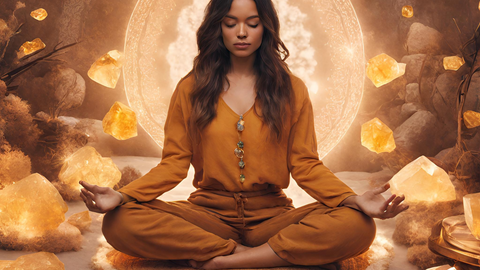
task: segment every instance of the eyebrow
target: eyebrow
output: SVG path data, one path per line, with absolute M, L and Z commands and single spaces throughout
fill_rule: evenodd
M 226 15 L 224 16 L 232 19 L 238 20 L 238 18 L 234 16 L 230 15 Z M 259 17 L 258 15 L 254 15 L 249 17 L 248 16 L 247 20 L 255 18 L 259 18 Z

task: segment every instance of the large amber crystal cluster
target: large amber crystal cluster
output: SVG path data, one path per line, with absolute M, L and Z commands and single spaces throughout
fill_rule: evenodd
M 135 112 L 127 106 L 120 102 L 115 102 L 109 111 L 105 116 L 102 122 L 104 132 L 111 135 L 115 138 L 119 140 L 125 140 L 137 136 L 137 120 Z
M 7 236 L 12 233 L 19 233 L 20 237 L 30 238 L 43 235 L 45 231 L 56 229 L 65 219 L 65 214 L 68 209 L 66 204 L 57 190 L 46 178 L 39 174 L 35 173 L 7 187 L 0 191 L 0 233 Z
M 390 180 L 391 190 L 392 194 L 404 194 L 406 198 L 405 201 L 416 202 L 424 201 L 429 202 L 451 201 L 456 199 L 456 194 L 455 189 L 447 173 L 424 156 L 421 156 L 404 167 Z
M 473 235 L 479 240 L 480 240 L 480 193 L 476 193 L 472 194 L 464 195 L 463 199 L 465 218 L 468 227 Z
M 87 74 L 92 80 L 104 86 L 111 88 L 115 88 L 121 73 L 121 68 L 123 64 L 123 60 L 124 58 L 123 53 L 117 50 L 112 50 L 103 56 L 93 63 L 89 70 Z
M 120 179 L 121 177 L 121 173 L 111 159 L 102 157 L 92 146 L 85 146 L 77 151 L 64 161 L 66 162 L 63 165 L 59 174 L 59 179 L 64 183 L 75 189 L 80 190 L 81 186 L 78 182 L 82 180 L 94 185 L 104 186 L 113 188 Z
M 384 53 L 376 56 L 369 60 L 367 64 L 367 76 L 374 84 L 377 87 L 384 85 L 405 74 L 406 64 L 402 63 L 398 64 L 396 60 Z
M 361 128 L 361 144 L 373 152 L 379 153 L 384 152 L 390 152 L 394 150 L 396 146 L 395 143 L 392 130 L 379 119 L 375 118 L 363 124 Z

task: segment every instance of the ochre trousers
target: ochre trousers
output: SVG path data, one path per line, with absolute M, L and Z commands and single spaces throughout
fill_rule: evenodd
M 343 260 L 367 251 L 375 236 L 375 225 L 373 220 L 361 212 L 345 207 L 331 208 L 319 202 L 312 203 L 295 209 L 291 200 L 279 189 L 272 188 L 267 190 L 237 193 L 199 189 L 191 194 L 188 201 L 178 201 L 168 202 L 156 200 L 145 203 L 129 202 L 105 214 L 102 231 L 107 240 L 115 249 L 132 256 L 163 260 L 176 260 L 191 259 L 199 261 L 205 261 L 217 256 L 232 254 L 238 243 L 253 247 L 267 243 L 278 256 L 291 263 L 299 265 L 321 265 Z

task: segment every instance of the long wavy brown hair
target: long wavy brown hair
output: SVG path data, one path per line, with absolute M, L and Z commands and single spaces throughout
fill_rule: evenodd
M 216 109 L 217 103 L 226 83 L 229 85 L 227 75 L 231 67 L 230 53 L 223 43 L 221 23 L 229 11 L 233 0 L 211 0 L 206 8 L 204 19 L 197 32 L 197 43 L 199 52 L 194 61 L 193 68 L 188 75 L 193 73 L 195 82 L 190 99 L 192 106 L 192 111 L 189 122 L 189 128 L 194 138 L 216 117 Z M 253 0 L 256 4 L 258 13 L 264 29 L 261 45 L 256 52 L 256 56 L 253 67 L 257 79 L 255 84 L 256 98 L 255 103 L 259 104 L 260 114 L 255 108 L 255 112 L 270 129 L 272 135 L 280 140 L 284 132 L 284 124 L 289 108 L 293 108 L 294 98 L 291 81 L 289 75 L 290 71 L 285 61 L 289 55 L 289 51 L 279 37 L 280 26 L 278 16 L 271 0 Z

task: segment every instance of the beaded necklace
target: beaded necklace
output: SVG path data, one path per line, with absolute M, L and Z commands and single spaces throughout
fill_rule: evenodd
M 239 140 L 238 144 L 237 142 L 237 147 L 234 151 L 235 154 L 240 160 L 238 164 L 240 168 L 240 176 L 239 181 L 243 184 L 245 180 L 245 175 L 244 177 L 243 171 L 245 164 L 243 160 L 244 154 L 244 149 L 243 151 L 244 144 L 241 139 L 241 134 L 245 127 L 244 126 L 243 114 L 239 116 L 241 117 L 240 118 L 237 123 L 237 132 Z

